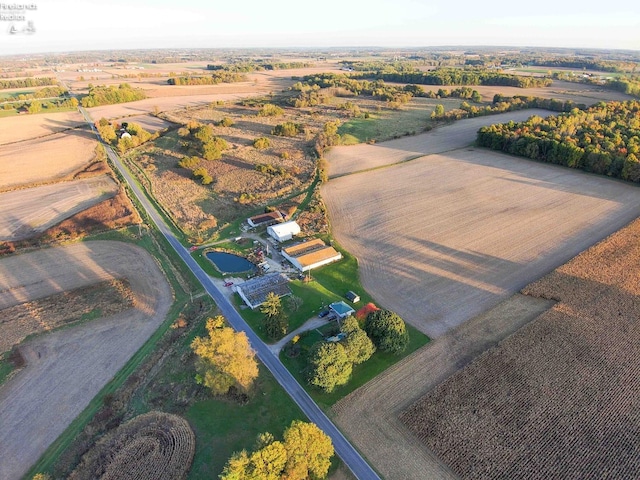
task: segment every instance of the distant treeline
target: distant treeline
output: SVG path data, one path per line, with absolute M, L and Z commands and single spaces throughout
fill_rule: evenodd
M 445 112 L 443 108 L 437 109 L 431 114 L 431 119 L 438 120 L 453 121 L 470 118 L 532 108 L 537 108 L 561 112 L 568 112 L 574 109 L 584 109 L 587 107 L 583 104 L 576 104 L 570 100 L 566 101 L 527 96 L 518 96 L 508 97 L 498 94 L 494 96 L 492 105 L 473 105 L 466 102 L 462 102 L 459 109 L 455 109 Z
M 553 72 L 553 78 L 555 79 L 578 83 L 597 85 L 613 90 L 637 97 L 640 97 L 640 76 L 635 75 L 631 76 L 623 76 L 616 78 L 603 79 L 596 76 L 576 76 L 575 74 L 560 72 Z
M 388 82 L 407 83 L 422 85 L 479 85 L 502 86 L 511 86 L 525 88 L 545 87 L 553 83 L 551 79 L 544 77 L 538 77 L 514 75 L 475 69 L 459 69 L 447 68 L 427 72 L 361 73 L 352 75 L 353 78 L 383 80 Z
M 188 76 L 172 77 L 167 80 L 168 85 L 213 85 L 221 83 L 229 83 L 246 81 L 247 79 L 246 75 L 237 72 L 221 71 L 217 71 L 211 75 L 205 76 Z
M 566 68 L 607 72 L 623 72 L 627 69 L 633 68 L 634 64 L 630 63 L 606 61 L 604 60 L 577 58 L 567 57 L 569 58 L 542 58 L 536 59 L 526 62 L 527 65 L 555 68 Z
M 144 99 L 146 95 L 143 90 L 137 88 L 133 88 L 128 84 L 124 83 L 117 86 L 90 86 L 89 90 L 89 94 L 85 96 L 80 100 L 83 107 L 93 107 L 97 106 L 129 102 Z
M 64 88 L 57 86 L 50 86 L 28 93 L 21 93 L 10 96 L 4 101 L 12 102 L 16 102 L 34 99 L 40 99 L 61 96 L 67 92 Z
M 518 123 L 512 122 L 484 127 L 479 130 L 477 138 L 478 145 L 540 161 L 552 163 L 640 183 L 640 163 L 638 159 L 640 152 L 640 102 L 634 100 L 628 102 L 601 102 L 586 110 L 573 109 L 568 113 L 542 118 L 536 115 L 524 122 Z
M 247 73 L 249 72 L 267 70 L 276 70 L 287 69 L 304 68 L 310 66 L 310 64 L 306 62 L 267 62 L 253 61 L 251 62 L 239 62 L 230 64 L 216 65 L 211 64 L 207 65 L 207 69 L 216 71 L 241 72 Z
M 21 88 L 36 87 L 53 85 L 57 85 L 58 83 L 56 79 L 51 77 L 37 77 L 33 78 L 13 79 L 0 80 L 0 89 Z

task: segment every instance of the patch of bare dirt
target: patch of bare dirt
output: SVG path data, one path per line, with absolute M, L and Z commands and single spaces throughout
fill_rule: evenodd
M 115 278 L 127 278 L 134 297 L 134 308 L 111 316 L 82 323 L 77 326 L 54 331 L 25 342 L 20 349 L 27 365 L 0 388 L 0 423 L 3 427 L 0 431 L 0 478 L 11 480 L 20 478 L 100 390 L 145 342 L 163 321 L 172 302 L 172 291 L 154 259 L 142 248 L 119 242 L 95 241 L 48 249 L 0 259 L 0 308 L 5 308 Z
M 134 297 L 127 279 L 114 279 L 79 288 L 0 310 L 0 353 L 7 351 L 31 335 L 48 331 L 83 320 L 89 316 L 95 318 L 114 315 L 134 306 Z
M 332 179 L 321 187 L 336 241 L 358 258 L 362 283 L 381 305 L 396 312 L 415 327 L 434 338 L 490 308 L 635 218 L 640 207 L 640 190 L 633 185 L 552 165 L 544 164 L 479 149 L 462 149 L 446 154 L 429 156 L 389 167 Z
M 637 454 L 637 432 L 640 428 L 640 403 L 638 399 L 640 358 L 636 353 L 640 333 L 640 219 L 631 224 L 523 290 L 526 294 L 559 300 L 554 307 L 458 372 L 410 407 L 400 417 L 410 430 L 463 478 L 484 479 L 513 478 L 534 479 L 637 478 L 640 474 L 640 458 Z

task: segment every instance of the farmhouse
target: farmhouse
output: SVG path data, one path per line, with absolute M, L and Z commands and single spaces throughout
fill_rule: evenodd
M 247 223 L 248 223 L 250 227 L 267 226 L 282 222 L 283 220 L 283 215 L 278 211 L 274 211 L 253 216 L 247 219 Z
M 329 309 L 332 313 L 336 315 L 338 319 L 343 319 L 355 313 L 355 310 L 349 306 L 349 305 L 342 301 L 338 302 L 334 302 L 329 305 Z
M 291 239 L 295 235 L 299 234 L 301 230 L 298 224 L 294 221 L 287 222 L 267 227 L 267 233 L 272 237 L 279 242 L 283 242 Z
M 316 239 L 302 243 L 282 249 L 282 254 L 292 265 L 302 272 L 328 264 L 341 259 L 342 255 L 331 246 L 327 246 L 321 239 Z
M 253 278 L 237 286 L 236 290 L 242 299 L 251 309 L 255 309 L 265 301 L 268 294 L 272 292 L 280 297 L 292 294 L 288 286 L 289 279 L 282 273 L 272 273 L 262 276 Z

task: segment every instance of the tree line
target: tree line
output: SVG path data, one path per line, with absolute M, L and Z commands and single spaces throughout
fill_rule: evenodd
M 247 79 L 246 75 L 237 72 L 225 71 L 217 71 L 210 75 L 204 76 L 184 76 L 172 77 L 167 80 L 168 85 L 214 85 L 222 83 L 230 83 L 246 81 Z
M 386 72 L 364 73 L 352 75 L 352 78 L 383 80 L 388 82 L 417 84 L 422 85 L 476 85 L 499 86 L 512 86 L 522 88 L 548 87 L 552 82 L 551 78 L 516 75 L 478 69 L 465 69 L 445 68 L 426 72 Z
M 230 64 L 219 65 L 211 64 L 206 65 L 208 70 L 225 70 L 231 72 L 243 72 L 247 73 L 255 71 L 288 69 L 303 68 L 310 66 L 310 64 L 306 62 L 282 62 L 260 61 L 250 61 L 248 62 L 238 62 Z
M 585 110 L 574 109 L 570 112 L 544 118 L 533 116 L 526 121 L 518 123 L 512 122 L 484 127 L 479 130 L 477 137 L 478 145 L 540 161 L 557 164 L 586 171 L 640 183 L 640 101 L 629 101 L 627 102 L 601 102 Z
M 531 108 L 537 108 L 560 112 L 568 112 L 575 108 L 580 109 L 586 109 L 585 104 L 577 104 L 569 100 L 564 101 L 560 100 L 528 96 L 518 96 L 508 97 L 500 94 L 496 94 L 493 99 L 493 103 L 489 105 L 473 105 L 466 102 L 462 102 L 459 108 L 445 112 L 444 106 L 438 104 L 431 116 L 432 120 L 456 121 L 462 119 L 495 114 Z
M 29 77 L 31 78 L 16 79 L 12 79 L 0 80 L 0 89 L 20 88 L 37 87 L 41 86 L 58 85 L 58 83 L 56 79 L 52 77 Z
M 636 97 L 640 97 L 640 76 L 636 75 L 621 76 L 617 78 L 608 78 L 604 79 L 597 76 L 587 75 L 588 76 L 576 75 L 571 72 L 554 72 L 551 76 L 555 79 L 576 83 L 590 84 L 621 92 Z
M 124 83 L 117 86 L 109 86 L 101 85 L 97 86 L 89 85 L 89 94 L 81 98 L 81 105 L 86 108 L 105 105 L 129 102 L 143 99 L 147 97 L 142 89 L 136 88 L 132 88 L 128 83 Z

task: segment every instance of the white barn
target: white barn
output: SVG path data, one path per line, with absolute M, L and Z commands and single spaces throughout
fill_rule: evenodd
M 294 221 L 290 221 L 267 227 L 267 233 L 273 238 L 279 242 L 283 242 L 292 239 L 294 235 L 299 234 L 301 230 L 298 224 Z

